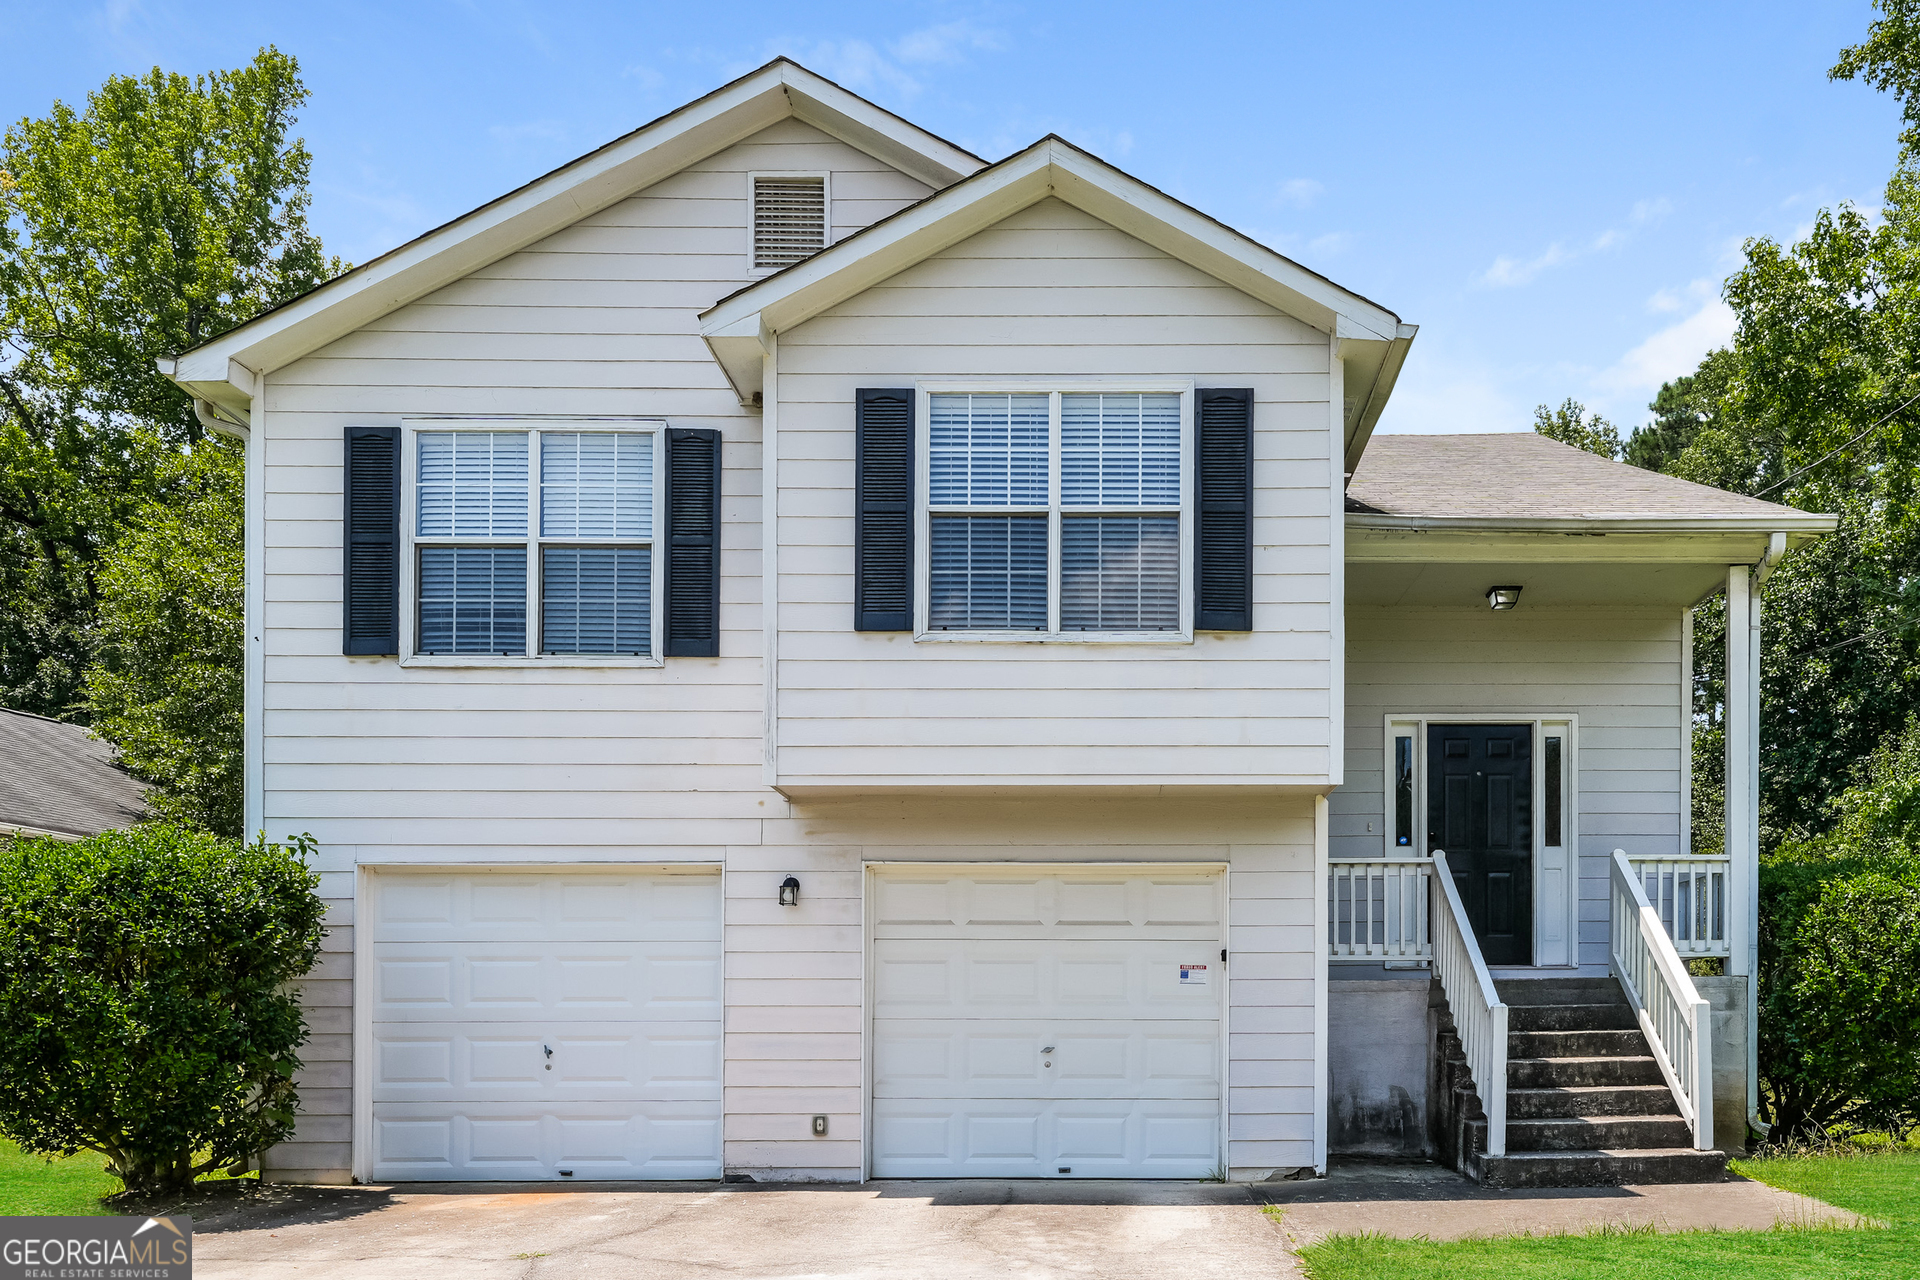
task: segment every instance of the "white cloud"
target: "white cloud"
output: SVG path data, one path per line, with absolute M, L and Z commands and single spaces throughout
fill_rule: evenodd
M 1652 199 L 1644 199 L 1636 202 L 1630 213 L 1630 222 L 1636 226 L 1643 225 L 1660 220 L 1672 211 L 1672 203 L 1666 197 L 1657 197 Z
M 1501 255 L 1478 278 L 1477 282 L 1488 287 L 1515 287 L 1527 284 L 1543 271 L 1594 253 L 1604 252 L 1626 242 L 1631 232 L 1616 226 L 1602 231 L 1587 243 L 1569 248 L 1561 241 L 1556 241 L 1540 254 L 1528 259 Z M 1664 197 L 1636 201 L 1629 212 L 1628 227 L 1640 227 L 1659 220 L 1671 211 L 1671 203 Z
M 996 50 L 1002 47 L 1000 32 L 977 27 L 966 19 L 925 28 L 909 34 L 892 43 L 891 48 L 895 56 L 906 62 L 955 64 L 965 61 L 965 52 L 973 50 Z
M 1531 429 L 1531 404 L 1522 403 L 1510 390 L 1511 375 L 1471 360 L 1460 361 L 1442 349 L 1423 350 L 1417 341 L 1377 427 L 1381 433 L 1481 433 Z
M 1733 337 L 1737 321 L 1730 307 L 1716 297 L 1709 297 L 1691 315 L 1649 336 L 1594 378 L 1594 385 L 1611 396 L 1650 395 L 1664 383 L 1682 375 L 1692 373 L 1709 350 L 1726 345 Z
M 1480 277 L 1480 283 L 1493 287 L 1512 287 L 1527 284 L 1542 271 L 1567 261 L 1574 255 L 1568 253 L 1560 243 L 1556 242 L 1535 258 L 1524 261 L 1502 255 Z
M 1348 232 L 1337 231 L 1319 235 L 1308 242 L 1307 248 L 1314 253 L 1327 256 L 1336 256 L 1345 250 L 1350 243 L 1352 238 Z
M 1309 178 L 1296 178 L 1283 183 L 1276 192 L 1274 203 L 1279 206 L 1303 209 L 1310 207 L 1324 191 L 1324 184 Z

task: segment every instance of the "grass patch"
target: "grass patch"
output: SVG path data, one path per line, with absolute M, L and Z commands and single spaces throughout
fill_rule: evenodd
M 105 1198 L 120 1196 L 125 1189 L 119 1179 L 105 1172 L 105 1157 L 91 1151 L 53 1161 L 23 1152 L 10 1142 L 0 1139 L 0 1216 L 50 1215 L 55 1216 L 108 1216 L 135 1212 L 138 1207 L 129 1203 L 102 1203 Z M 233 1180 L 223 1169 L 201 1176 L 196 1185 L 201 1188 Z M 257 1173 L 250 1172 L 240 1177 L 257 1180 Z
M 1312 1280 L 1479 1280 L 1653 1280 L 1672 1276 L 1738 1275 L 1741 1280 L 1834 1280 L 1861 1276 L 1920 1278 L 1920 1153 L 1903 1152 L 1821 1154 L 1734 1162 L 1737 1172 L 1774 1186 L 1811 1196 L 1889 1224 L 1886 1229 L 1780 1228 L 1771 1231 L 1693 1232 L 1669 1235 L 1614 1229 L 1573 1236 L 1512 1237 L 1447 1242 L 1390 1239 L 1376 1235 L 1334 1237 L 1300 1252 Z
M 117 1211 L 100 1204 L 103 1197 L 119 1193 L 123 1188 L 119 1180 L 104 1171 L 105 1157 L 88 1152 L 64 1159 L 49 1160 L 22 1152 L 10 1142 L 0 1140 L 0 1216 L 41 1215 L 78 1216 L 107 1216 Z

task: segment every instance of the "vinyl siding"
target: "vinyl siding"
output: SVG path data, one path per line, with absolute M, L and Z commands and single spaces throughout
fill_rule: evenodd
M 1348 609 L 1346 783 L 1329 797 L 1331 858 L 1381 857 L 1385 819 L 1384 725 L 1387 715 L 1443 716 L 1448 713 L 1576 714 L 1578 721 L 1578 811 L 1579 961 L 1583 972 L 1606 972 L 1608 858 L 1615 847 L 1636 855 L 1675 856 L 1681 851 L 1682 622 L 1680 609 L 1621 606 L 1548 609 L 1523 606 L 1514 612 L 1352 606 Z
M 963 779 L 970 784 L 1323 784 L 1329 775 L 1332 611 L 1330 369 L 1327 337 L 1057 199 L 1046 199 L 780 335 L 778 447 L 780 532 L 777 769 L 783 786 L 922 785 Z M 1191 646 L 915 643 L 908 635 L 852 632 L 853 393 L 858 387 L 911 385 L 915 379 L 1127 376 L 1192 378 L 1202 385 L 1255 388 L 1254 633 L 1198 635 Z
M 302 984 L 314 1037 L 303 1051 L 303 1110 L 294 1140 L 268 1153 L 269 1177 L 345 1181 L 351 1164 L 352 867 L 383 862 L 719 862 L 729 847 L 754 848 L 768 816 L 786 818 L 789 806 L 760 782 L 762 708 L 759 552 L 759 415 L 744 412 L 698 336 L 697 312 L 748 282 L 747 176 L 753 170 L 831 170 L 835 240 L 926 195 L 928 187 L 798 121 L 788 119 L 572 227 L 391 314 L 270 376 L 254 420 L 265 463 L 265 823 L 272 836 L 310 831 L 318 840 L 332 927 L 320 967 Z M 720 429 L 724 446 L 720 659 L 674 659 L 661 669 L 403 669 L 391 660 L 340 656 L 341 433 L 347 425 L 390 425 L 420 413 L 639 415 Z

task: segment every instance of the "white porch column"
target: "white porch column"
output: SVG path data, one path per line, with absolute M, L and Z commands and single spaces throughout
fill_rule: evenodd
M 1757 938 L 1759 683 L 1761 609 L 1758 580 L 1746 565 L 1729 566 L 1727 584 L 1725 711 L 1725 841 L 1730 864 L 1730 924 L 1732 931 L 1728 973 L 1747 977 L 1747 1112 L 1750 1118 L 1757 1113 Z

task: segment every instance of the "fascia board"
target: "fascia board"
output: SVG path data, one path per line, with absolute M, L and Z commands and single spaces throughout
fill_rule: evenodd
M 451 282 L 573 224 L 793 114 L 925 182 L 943 187 L 986 166 L 985 162 L 792 63 L 779 61 L 320 287 L 309 294 L 178 357 L 176 379 L 203 383 L 216 381 L 229 358 L 269 373 Z
M 1066 144 L 1051 143 L 1055 193 L 1063 200 L 1235 288 L 1324 332 L 1385 339 L 1396 335 L 1399 319 L 1376 305 L 1346 291 L 1254 241 L 1194 211 L 1144 183 Z
M 1350 476 L 1357 467 L 1394 388 L 1419 326 L 1404 323 L 1398 325 L 1396 334 L 1386 342 L 1366 397 L 1355 416 L 1345 443 L 1344 468 Z
M 665 122 L 666 136 L 654 134 L 588 157 L 555 174 L 439 229 L 259 320 L 179 357 L 179 377 L 196 379 L 234 359 L 268 373 L 428 293 L 562 229 L 786 117 L 790 109 L 777 78 L 770 75 L 738 87 L 685 116 Z
M 1835 525 L 1835 517 L 1807 514 L 1802 518 L 1688 517 L 1514 521 L 1437 521 L 1349 514 L 1347 519 L 1346 558 L 1350 563 L 1698 563 L 1722 565 L 1754 562 L 1765 553 L 1774 535 L 1783 533 L 1792 546 L 1808 545 Z
M 781 332 L 885 280 L 916 263 L 991 226 L 1049 194 L 1048 168 L 1044 152 L 1037 148 L 954 192 L 952 201 L 936 195 L 861 234 L 860 252 L 842 256 L 830 249 L 789 268 L 769 280 L 777 288 L 750 287 L 718 303 L 700 316 L 703 336 L 724 333 L 753 318 L 768 332 Z
M 1582 517 L 1459 517 L 1399 516 L 1363 513 L 1347 513 L 1346 522 L 1349 529 L 1366 530 L 1434 532 L 1602 534 L 1636 532 L 1685 534 L 1712 531 L 1746 533 L 1799 532 L 1822 535 L 1837 527 L 1837 516 L 1784 509 L 1780 514 L 1731 515 L 1717 514 L 1647 516 L 1598 512 Z
M 926 133 L 796 66 L 783 68 L 789 98 L 795 116 L 935 189 L 941 189 L 988 166 L 986 161 Z
M 1325 281 L 1272 252 L 1066 144 L 1050 138 L 980 174 L 782 272 L 722 300 L 700 316 L 703 335 L 727 329 L 753 314 L 763 315 L 766 330 L 780 333 L 994 224 L 1050 194 L 1329 334 L 1341 326 L 1356 336 L 1389 339 L 1405 327 L 1388 312 Z

